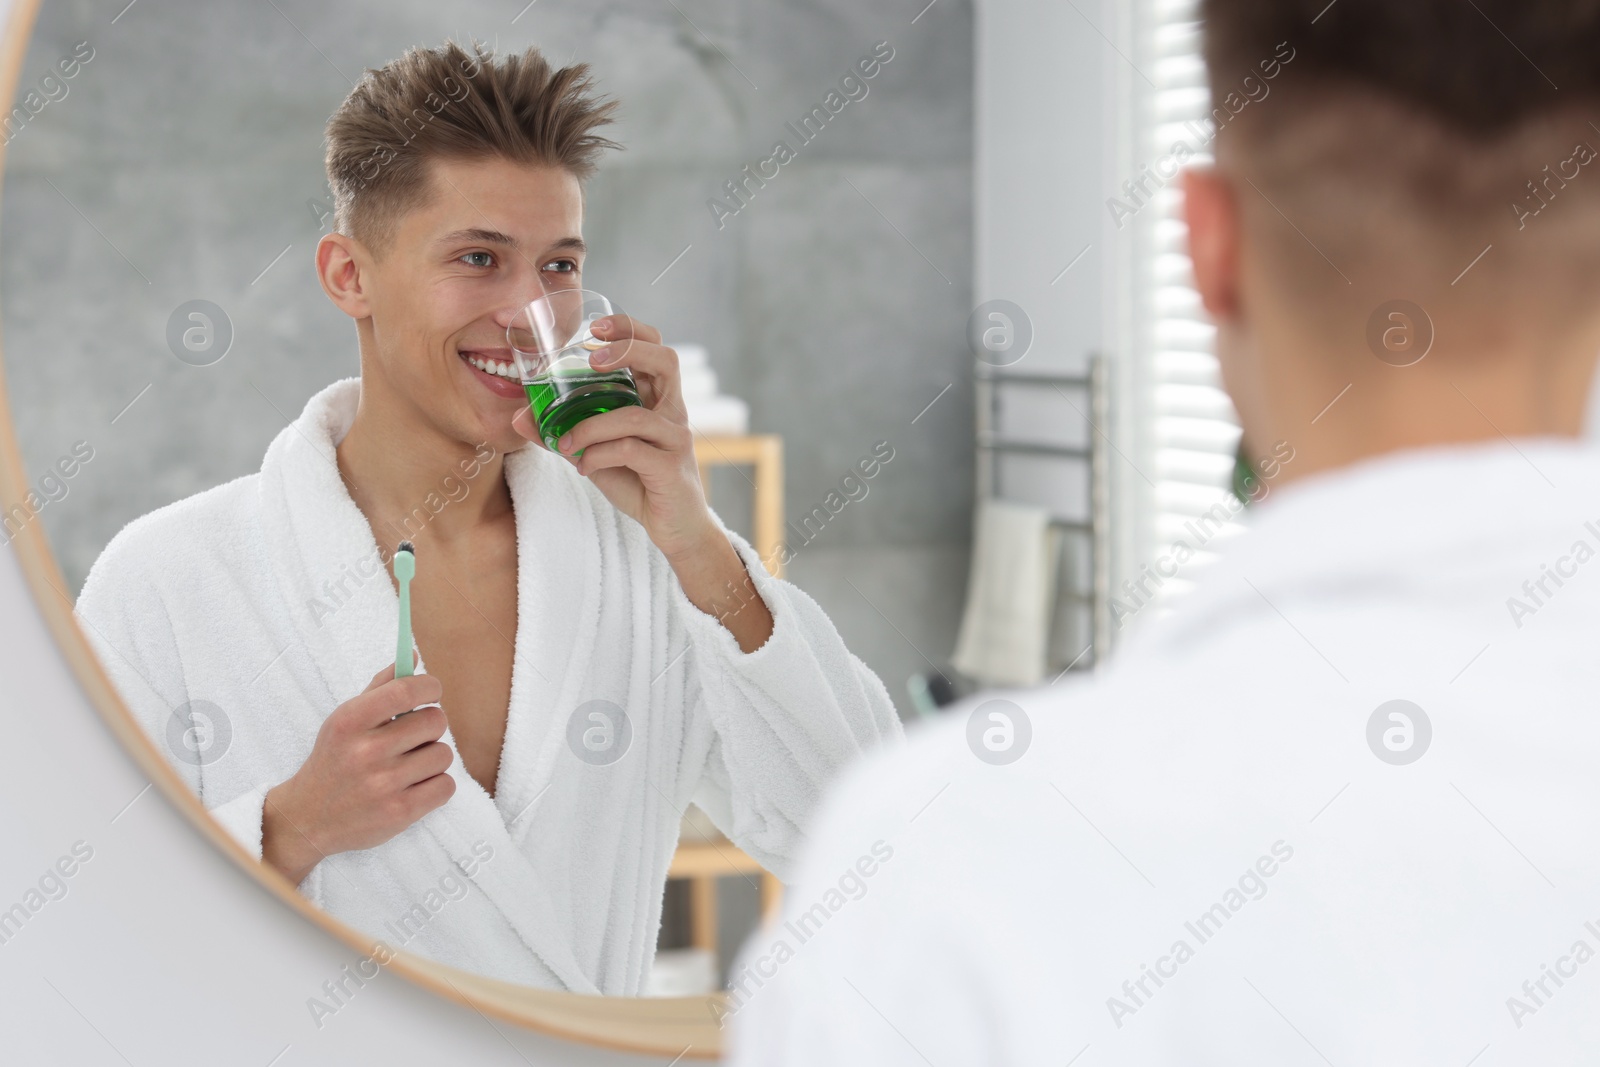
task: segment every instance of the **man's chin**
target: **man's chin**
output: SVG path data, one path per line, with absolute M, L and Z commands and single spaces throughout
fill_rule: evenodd
M 480 420 L 476 438 L 468 443 L 475 448 L 485 444 L 497 453 L 502 455 L 520 451 L 532 443 L 519 434 L 502 419 L 498 423 L 487 420 Z
M 477 404 L 469 406 L 455 417 L 439 425 L 442 432 L 468 450 L 492 449 L 497 456 L 520 450 L 530 443 L 510 424 L 517 411 L 493 410 L 492 406 Z

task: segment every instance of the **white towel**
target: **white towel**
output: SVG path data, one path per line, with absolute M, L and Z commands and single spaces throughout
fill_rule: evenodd
M 693 606 L 641 526 L 618 511 L 564 459 L 531 445 L 505 457 L 518 543 L 516 656 L 501 767 L 493 798 L 454 760 L 455 793 L 447 803 L 379 847 L 335 855 L 317 864 L 299 889 L 320 907 L 390 945 L 500 979 L 577 992 L 634 995 L 641 990 L 656 944 L 665 878 L 685 806 L 696 801 L 731 840 L 783 879 L 823 785 L 866 746 L 900 737 L 900 725 L 882 683 L 848 650 L 813 599 L 768 574 L 745 539 L 729 533 L 775 623 L 766 645 L 746 655 L 721 623 Z M 76 607 L 85 632 L 134 714 L 216 818 L 259 858 L 263 794 L 302 765 L 326 716 L 393 660 L 398 606 L 372 530 L 342 484 L 333 451 L 355 415 L 360 380 L 344 379 L 319 392 L 270 445 L 261 470 L 139 517 L 118 534 L 93 566 Z M 566 741 L 569 714 L 591 698 L 625 707 L 634 731 L 630 749 L 614 763 L 597 767 L 576 757 Z M 200 699 L 222 709 L 211 750 L 198 765 L 177 755 L 174 709 Z M 343 593 L 330 614 L 329 583 L 343 582 Z
M 718 379 L 714 369 L 710 366 L 708 353 L 704 346 L 692 343 L 679 343 L 674 346 L 678 358 L 681 393 L 686 402 L 718 396 Z
M 749 405 L 741 399 L 719 393 L 717 375 L 710 365 L 708 351 L 700 344 L 684 342 L 674 346 L 679 358 L 681 388 L 688 423 L 698 435 L 745 435 L 749 428 Z
M 685 401 L 687 422 L 696 433 L 707 435 L 722 435 L 741 436 L 749 431 L 749 407 L 744 401 L 730 396 L 720 395 L 711 397 Z
M 993 499 L 980 501 L 975 518 L 975 533 L 965 607 L 952 664 L 957 670 L 985 684 L 1019 686 L 1039 683 L 1047 669 L 1049 629 L 1057 579 L 1058 537 L 1046 510 Z

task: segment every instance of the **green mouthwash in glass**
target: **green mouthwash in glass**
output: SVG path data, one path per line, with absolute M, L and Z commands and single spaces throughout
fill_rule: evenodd
M 543 373 L 523 384 L 542 439 L 552 451 L 557 451 L 558 440 L 585 418 L 620 408 L 642 404 L 631 376 L 626 369 L 598 371 L 583 366 Z
M 596 369 L 589 364 L 594 352 L 609 345 L 594 335 L 593 323 L 612 316 L 615 309 L 603 295 L 587 290 L 559 288 L 525 304 L 507 329 L 507 339 L 542 441 L 553 451 L 559 451 L 557 442 L 584 419 L 617 409 L 643 405 L 633 378 L 627 368 Z

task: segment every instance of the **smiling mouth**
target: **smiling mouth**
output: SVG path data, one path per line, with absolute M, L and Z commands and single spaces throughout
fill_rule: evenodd
M 483 372 L 501 377 L 509 381 L 520 381 L 520 376 L 515 363 L 509 360 L 503 360 L 487 357 L 480 353 L 468 351 L 457 351 L 461 359 Z

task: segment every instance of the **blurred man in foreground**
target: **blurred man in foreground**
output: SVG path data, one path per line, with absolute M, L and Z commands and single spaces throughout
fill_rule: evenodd
M 1172 614 L 1138 630 L 1098 678 L 969 700 L 904 751 L 868 760 L 830 796 L 780 923 L 752 940 L 734 971 L 730 1044 L 734 1064 L 1443 1064 L 1574 1063 L 1600 1042 L 1600 713 L 1600 561 L 1600 453 L 1578 439 L 1600 339 L 1600 6 L 1547 0 L 1207 0 L 1204 51 L 1217 104 L 1285 43 L 1295 51 L 1266 98 L 1241 111 L 1217 135 L 1215 167 L 1191 170 L 1183 181 L 1195 284 L 1218 329 L 1217 351 L 1254 460 L 1293 448 L 1252 525 Z

